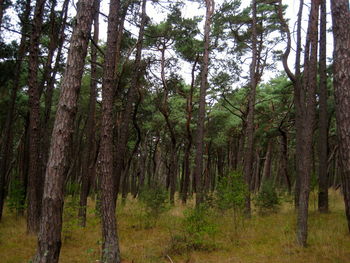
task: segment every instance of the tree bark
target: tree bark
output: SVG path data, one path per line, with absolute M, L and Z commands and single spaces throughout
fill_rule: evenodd
M 334 76 L 333 81 L 335 93 L 336 120 L 337 124 L 337 132 L 339 144 L 341 167 L 342 186 L 344 197 L 345 207 L 345 211 L 347 219 L 349 232 L 350 232 L 350 137 L 349 133 L 350 129 L 350 113 L 349 109 L 350 101 L 350 56 L 349 52 L 350 48 L 350 30 L 349 25 L 350 17 L 349 4 L 348 0 L 332 0 L 331 5 L 333 25 L 334 51 L 333 57 L 334 59 Z
M 182 192 L 182 202 L 184 205 L 187 201 L 187 198 L 190 185 L 190 177 L 191 173 L 190 160 L 191 151 L 193 142 L 191 126 L 193 106 L 193 96 L 195 80 L 195 71 L 198 61 L 198 56 L 197 56 L 192 67 L 191 76 L 191 84 L 189 94 L 186 98 L 186 111 L 187 115 L 186 120 L 186 135 L 187 143 L 185 147 L 184 164 L 184 173 Z
M 141 64 L 144 33 L 147 18 L 146 11 L 146 0 L 142 0 L 141 13 L 141 21 L 137 44 L 136 45 L 136 53 L 134 65 L 134 73 L 132 78 L 131 85 L 128 91 L 127 100 L 124 111 L 122 115 L 122 120 L 117 144 L 116 169 L 115 167 L 116 175 L 116 186 L 115 197 L 116 199 L 119 192 L 121 177 L 122 173 L 125 168 L 125 157 L 127 150 L 127 144 L 129 137 L 130 122 L 132 121 L 133 115 L 133 111 L 134 105 L 137 100 L 137 95 L 136 93 L 139 88 L 143 70 L 143 68 Z M 121 42 L 118 40 L 119 46 Z
M 84 63 L 87 52 L 88 41 L 89 39 L 93 14 L 93 0 L 80 0 L 77 5 L 78 6 L 76 21 L 71 38 L 66 69 L 61 86 L 61 90 L 52 137 L 50 149 L 50 153 L 45 175 L 44 192 L 42 206 L 42 214 L 38 239 L 38 247 L 36 255 L 33 262 L 38 263 L 58 263 L 61 245 L 62 216 L 64 197 L 64 185 L 68 162 L 68 154 L 77 106 L 78 96 L 81 84 L 81 80 L 84 68 Z
M 319 181 L 318 204 L 318 210 L 321 212 L 328 212 L 328 174 L 327 170 L 328 164 L 328 123 L 327 100 L 327 80 L 326 49 L 327 19 L 326 0 L 322 0 L 321 5 L 320 35 L 320 41 L 319 64 L 319 74 L 320 78 L 319 83 L 319 135 L 318 142 L 319 170 Z
M 52 132 L 51 117 L 53 92 L 55 87 L 56 77 L 58 71 L 60 67 L 62 51 L 64 43 L 66 37 L 65 32 L 67 17 L 68 10 L 69 0 L 65 0 L 63 4 L 62 11 L 60 18 L 62 20 L 59 31 L 59 35 L 55 49 L 57 49 L 56 58 L 55 64 L 52 70 L 51 74 L 46 82 L 46 89 L 44 86 L 44 112 L 41 124 L 42 127 L 41 153 L 43 176 L 45 176 L 46 165 L 49 155 L 51 134 Z M 57 34 L 56 30 L 52 30 L 52 34 Z
M 115 69 L 117 56 L 116 51 L 118 39 L 118 19 L 120 4 L 120 0 L 111 0 L 110 4 L 108 20 L 107 43 L 104 66 L 102 89 L 102 113 L 101 136 L 100 161 L 101 183 L 101 201 L 102 223 L 102 262 L 111 263 L 118 263 L 121 261 L 120 256 L 116 217 L 116 200 L 115 195 L 116 189 L 115 180 L 113 177 L 113 98 L 116 79 Z
M 304 72 L 302 82 L 302 90 L 300 90 L 297 99 L 301 109 L 300 114 L 296 120 L 297 124 L 296 137 L 297 135 L 297 143 L 300 147 L 296 153 L 297 159 L 297 173 L 300 179 L 300 186 L 299 205 L 297 211 L 297 243 L 301 246 L 305 247 L 307 245 L 308 227 L 308 208 L 310 187 L 310 183 L 312 168 L 313 134 L 315 122 L 316 104 L 317 67 L 318 28 L 319 6 L 321 2 L 317 1 L 312 1 L 311 6 L 308 29 L 306 39 L 304 58 Z
M 257 22 L 257 5 L 256 0 L 252 0 L 251 4 L 252 12 L 252 26 L 251 24 L 252 36 L 251 42 L 252 50 L 252 61 L 250 65 L 250 87 L 248 101 L 248 110 L 246 124 L 245 134 L 246 140 L 244 154 L 244 163 L 243 169 L 244 179 L 246 184 L 248 188 L 247 193 L 245 199 L 245 210 L 244 212 L 247 217 L 251 217 L 251 209 L 250 186 L 252 176 L 253 160 L 254 133 L 254 111 L 256 94 L 257 80 L 256 70 L 257 66 L 257 30 L 256 26 Z
M 40 157 L 39 145 L 40 147 L 40 88 L 38 84 L 39 52 L 40 37 L 42 28 L 44 7 L 46 0 L 37 0 L 34 13 L 33 27 L 31 33 L 29 57 L 29 73 L 28 84 L 29 106 L 29 159 L 28 182 L 28 198 L 27 221 L 27 231 L 30 233 L 36 233 L 39 229 L 39 220 L 40 220 L 43 180 L 42 176 L 39 155 Z
M 272 155 L 272 145 L 273 147 L 272 139 L 269 139 L 267 146 L 265 158 L 263 169 L 262 182 L 263 184 L 265 180 L 270 180 L 271 174 Z
M 89 107 L 87 124 L 86 141 L 86 146 L 84 163 L 82 169 L 82 183 L 80 195 L 79 210 L 80 225 L 85 228 L 86 224 L 86 214 L 87 200 L 91 186 L 92 182 L 91 181 L 94 175 L 95 171 L 95 154 L 96 150 L 95 119 L 96 106 L 97 88 L 97 64 L 96 66 L 97 58 L 97 49 L 92 43 L 91 48 L 91 71 L 90 90 Z M 94 5 L 94 30 L 93 41 L 98 44 L 99 36 L 99 18 L 100 2 L 99 0 L 95 0 Z
M 196 205 L 197 207 L 202 203 L 203 199 L 203 187 L 202 183 L 203 163 L 204 132 L 205 128 L 205 123 L 206 93 L 208 85 L 208 76 L 210 44 L 210 32 L 212 16 L 214 12 L 214 8 L 215 4 L 214 0 L 206 0 L 206 16 L 204 28 L 204 51 L 202 64 L 201 75 L 200 91 L 199 104 L 199 109 L 197 127 L 196 142 L 196 146 L 195 165 L 194 176 L 196 188 Z

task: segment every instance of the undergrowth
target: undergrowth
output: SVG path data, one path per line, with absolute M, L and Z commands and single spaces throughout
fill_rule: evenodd
M 264 263 L 280 263 L 301 262 L 316 263 L 337 262 L 344 263 L 349 261 L 350 251 L 350 239 L 347 228 L 342 197 L 338 192 L 330 191 L 330 214 L 321 214 L 310 208 L 309 225 L 309 245 L 306 249 L 298 247 L 295 242 L 295 211 L 292 203 L 282 201 L 277 212 L 261 216 L 256 213 L 250 220 L 244 220 L 244 228 L 239 231 L 239 235 L 235 235 L 231 209 L 220 213 L 214 206 L 196 212 L 192 199 L 185 207 L 178 199 L 175 206 L 165 210 L 157 220 L 157 224 L 151 228 L 135 228 L 138 219 L 134 216 L 142 207 L 137 200 L 130 198 L 124 207 L 118 205 L 117 213 L 119 237 L 123 263 L 163 263 L 172 261 L 178 263 L 199 263 L 236 262 L 251 263 L 255 262 Z M 73 200 L 66 200 L 64 227 L 69 229 L 69 237 L 62 245 L 60 263 L 81 263 L 98 262 L 101 252 L 101 232 L 99 220 L 94 211 L 95 203 L 89 200 L 87 214 L 87 228 L 76 227 L 72 220 L 76 217 L 76 210 L 74 215 L 68 210 L 75 210 Z M 7 206 L 0 227 L 0 262 L 10 263 L 27 262 L 31 259 L 35 252 L 37 241 L 35 236 L 26 234 L 26 225 L 24 217 L 18 217 L 10 212 Z M 175 242 L 178 246 L 178 251 L 169 249 L 170 245 Z

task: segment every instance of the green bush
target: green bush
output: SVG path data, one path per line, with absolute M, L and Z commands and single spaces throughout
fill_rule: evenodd
M 256 207 L 258 208 L 258 212 L 263 215 L 268 214 L 272 212 L 276 212 L 278 210 L 280 203 L 280 199 L 276 190 L 274 187 L 273 183 L 271 180 L 267 180 L 265 181 L 264 181 L 259 192 L 255 198 L 254 202 Z
M 186 253 L 190 251 L 196 250 L 207 251 L 214 251 L 217 247 L 215 240 L 215 236 L 218 231 L 218 227 L 215 221 L 212 211 L 207 204 L 203 204 L 196 208 L 190 209 L 185 210 L 184 214 L 184 218 L 181 225 L 181 230 L 176 233 L 171 235 L 170 247 L 168 253 L 175 254 L 181 254 Z
M 216 201 L 217 207 L 221 210 L 226 210 L 231 209 L 238 210 L 243 209 L 245 202 L 245 197 L 248 189 L 244 181 L 242 173 L 238 171 L 234 171 L 219 180 L 216 191 Z
M 217 186 L 216 193 L 216 204 L 219 210 L 223 212 L 228 210 L 232 211 L 233 215 L 232 217 L 233 221 L 233 225 L 235 234 L 237 234 L 238 230 L 243 224 L 244 219 L 243 212 L 245 204 L 246 195 L 248 190 L 248 188 L 244 180 L 242 172 L 238 171 L 233 171 L 226 176 L 220 179 Z
M 152 187 L 146 187 L 140 190 L 139 199 L 143 206 L 143 210 L 141 215 L 141 219 L 142 223 L 145 228 L 150 228 L 156 225 L 156 223 L 161 214 L 167 211 L 170 207 L 168 201 L 168 194 L 166 190 L 160 186 L 156 185 Z

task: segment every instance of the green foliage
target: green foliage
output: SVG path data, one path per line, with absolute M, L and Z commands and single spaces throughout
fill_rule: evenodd
M 16 178 L 12 180 L 11 181 L 8 196 L 7 202 L 6 202 L 9 209 L 11 213 L 16 213 L 16 215 L 17 215 L 26 208 L 25 197 L 25 189 L 23 185 L 20 181 L 20 180 Z
M 216 197 L 216 202 L 217 206 L 220 210 L 224 210 L 233 209 L 236 211 L 243 209 L 246 195 L 248 189 L 244 181 L 242 173 L 239 171 L 234 171 L 219 180 L 217 188 Z
M 150 228 L 155 226 L 160 215 L 165 212 L 169 209 L 168 198 L 168 194 L 166 190 L 162 187 L 158 185 L 151 187 L 146 187 L 142 189 L 139 195 L 139 199 L 143 205 L 143 209 L 142 213 L 140 217 L 142 224 L 144 228 Z
M 243 211 L 245 203 L 245 199 L 248 189 L 248 188 L 244 180 L 243 175 L 241 171 L 233 171 L 226 176 L 220 179 L 217 186 L 216 197 L 216 204 L 217 208 L 223 212 L 230 210 L 232 211 L 232 216 L 234 233 L 237 234 L 238 230 L 242 228 L 244 224 L 244 220 Z
M 183 254 L 183 253 L 195 250 L 206 251 L 214 251 L 217 247 L 215 240 L 215 236 L 218 231 L 218 227 L 215 222 L 215 218 L 212 209 L 210 209 L 208 205 L 205 203 L 196 208 L 188 209 L 184 211 L 184 218 L 182 222 L 182 227 L 181 231 L 175 234 L 172 234 L 171 239 L 169 250 L 168 253 L 179 254 Z
M 273 184 L 273 180 L 265 180 L 262 185 L 260 190 L 255 199 L 255 205 L 258 209 L 258 212 L 263 215 L 267 214 L 271 212 L 276 212 L 280 204 L 280 199 L 276 190 Z

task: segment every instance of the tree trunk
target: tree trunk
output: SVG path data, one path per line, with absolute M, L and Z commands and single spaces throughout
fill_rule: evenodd
M 103 82 L 102 87 L 102 114 L 101 137 L 100 162 L 101 180 L 101 201 L 102 223 L 102 262 L 111 263 L 118 263 L 121 261 L 120 256 L 116 217 L 115 180 L 113 176 L 113 99 L 116 76 L 115 72 L 116 60 L 116 52 L 118 37 L 118 17 L 120 5 L 120 0 L 111 0 L 110 4 L 108 20 L 107 43 L 104 66 Z
M 285 180 L 288 190 L 289 194 L 291 191 L 291 181 L 289 177 L 288 170 L 288 140 L 287 133 L 280 128 L 279 127 L 279 131 L 281 135 L 281 139 L 280 148 L 281 148 L 280 153 L 281 154 L 280 161 L 280 170 L 279 174 L 280 174 L 282 178 L 280 179 Z
M 28 63 L 29 65 L 28 93 L 29 97 L 29 160 L 28 183 L 28 198 L 27 221 L 27 231 L 30 233 L 36 233 L 39 229 L 39 220 L 40 220 L 43 180 L 42 176 L 39 156 L 40 154 L 39 148 L 40 144 L 40 88 L 38 84 L 39 52 L 40 37 L 41 33 L 43 18 L 44 7 L 46 0 L 38 0 L 35 7 L 33 24 L 33 28 L 31 32 L 29 59 Z
M 41 123 L 42 127 L 41 157 L 43 174 L 45 174 L 46 166 L 49 155 L 50 143 L 51 135 L 52 131 L 51 118 L 52 104 L 53 94 L 55 86 L 56 78 L 57 73 L 60 67 L 62 51 L 65 39 L 66 38 L 65 31 L 68 10 L 69 0 L 65 0 L 63 4 L 62 10 L 62 14 L 59 20 L 62 20 L 59 32 L 59 38 L 57 42 L 57 51 L 55 64 L 51 75 L 48 80 L 46 84 L 46 88 L 44 91 L 44 115 Z M 51 32 L 56 34 L 58 32 Z
M 94 176 L 95 170 L 95 151 L 96 147 L 95 122 L 96 103 L 97 91 L 97 64 L 96 66 L 97 58 L 97 49 L 92 43 L 91 48 L 91 72 L 90 89 L 89 108 L 87 124 L 86 141 L 86 146 L 84 163 L 82 169 L 82 183 L 80 195 L 79 210 L 80 226 L 85 227 L 86 225 L 86 214 L 87 200 L 91 186 L 91 181 Z M 95 0 L 94 7 L 94 30 L 93 41 L 98 44 L 99 36 L 99 18 L 100 2 L 99 0 Z
M 205 123 L 206 93 L 208 85 L 208 74 L 209 62 L 210 32 L 211 22 L 212 16 L 214 12 L 214 7 L 215 3 L 214 0 L 206 0 L 206 16 L 204 28 L 204 51 L 202 64 L 201 75 L 200 93 L 199 102 L 199 109 L 197 126 L 196 145 L 195 165 L 194 176 L 196 188 L 196 205 L 197 207 L 202 203 L 203 199 L 203 187 L 202 183 L 203 163 L 204 132 L 205 127 Z
M 262 182 L 263 183 L 265 182 L 263 181 L 270 180 L 271 178 L 271 172 L 272 154 L 272 148 L 273 144 L 272 143 L 272 139 L 269 139 L 267 146 L 265 158 L 263 169 Z
M 349 52 L 350 48 L 350 32 L 349 23 L 350 19 L 349 2 L 348 0 L 332 0 L 331 4 L 333 24 L 334 50 L 334 77 L 333 81 L 335 93 L 336 118 L 341 164 L 342 187 L 344 196 L 345 208 L 349 231 L 350 233 L 350 138 L 349 134 L 350 124 L 350 113 L 349 109 L 350 101 L 350 56 Z
M 253 157 L 254 135 L 254 111 L 256 94 L 257 80 L 256 70 L 257 64 L 257 31 L 256 27 L 257 21 L 257 5 L 256 0 L 252 0 L 251 6 L 252 10 L 252 26 L 251 24 L 252 32 L 252 37 L 251 41 L 252 51 L 252 61 L 250 65 L 250 86 L 248 102 L 248 112 L 247 116 L 245 134 L 246 140 L 244 154 L 244 165 L 243 169 L 244 179 L 248 189 L 245 199 L 245 214 L 247 217 L 251 217 L 250 183 L 251 183 L 253 163 Z
M 90 33 L 93 14 L 93 0 L 80 0 L 77 5 L 78 6 L 76 21 L 71 38 L 66 69 L 61 86 L 61 90 L 52 137 L 50 149 L 50 153 L 45 175 L 44 192 L 42 206 L 42 214 L 38 239 L 38 249 L 34 261 L 36 263 L 58 263 L 61 245 L 62 216 L 64 197 L 64 185 L 67 169 L 69 148 L 73 129 L 79 91 L 81 85 L 81 81 Z
M 190 91 L 188 96 L 186 96 L 186 111 L 187 115 L 186 120 L 186 132 L 187 138 L 186 136 L 187 141 L 184 158 L 184 173 L 182 193 L 182 202 L 184 205 L 187 201 L 187 198 L 190 185 L 190 177 L 191 173 L 190 160 L 192 145 L 193 142 L 191 126 L 193 106 L 193 96 L 195 80 L 195 71 L 198 61 L 198 56 L 197 56 L 194 63 L 192 67 L 191 76 L 191 82 Z
M 320 34 L 320 41 L 319 64 L 319 74 L 320 78 L 319 85 L 319 136 L 318 140 L 319 172 L 319 181 L 318 204 L 318 210 L 321 212 L 328 212 L 328 174 L 327 170 L 328 164 L 328 124 L 327 101 L 327 79 L 326 50 L 327 18 L 326 4 L 326 0 L 322 0 L 321 7 Z
M 317 57 L 318 33 L 319 1 L 313 1 L 311 4 L 308 29 L 306 39 L 304 58 L 304 72 L 302 82 L 302 90 L 298 91 L 299 95 L 297 98 L 301 111 L 296 120 L 297 126 L 296 134 L 297 138 L 297 144 L 299 144 L 299 151 L 296 152 L 297 160 L 297 173 L 300 179 L 300 187 L 299 204 L 297 212 L 297 240 L 298 244 L 305 247 L 307 245 L 308 225 L 308 208 L 310 187 L 310 183 L 312 167 L 313 133 L 315 121 L 317 73 Z
M 136 53 L 134 67 L 134 73 L 129 90 L 128 89 L 127 100 L 124 112 L 123 112 L 121 125 L 120 129 L 120 133 L 118 138 L 116 154 L 116 166 L 115 170 L 116 174 L 116 186 L 115 197 L 116 199 L 119 191 L 122 172 L 125 168 L 125 157 L 127 150 L 127 144 L 129 136 L 129 130 L 130 122 L 132 121 L 134 105 L 137 99 L 136 93 L 139 88 L 142 74 L 143 70 L 141 63 L 143 42 L 144 32 L 147 18 L 146 13 L 146 0 L 142 0 L 142 6 L 141 21 L 138 39 L 136 47 Z M 122 42 L 118 42 L 119 44 Z

